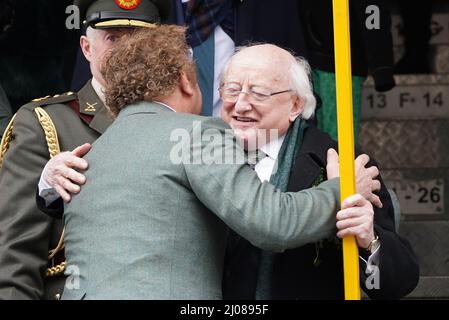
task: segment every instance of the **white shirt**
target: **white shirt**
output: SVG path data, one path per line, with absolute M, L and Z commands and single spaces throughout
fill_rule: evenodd
M 106 105 L 105 100 L 104 88 L 101 85 L 96 78 L 93 77 L 91 81 L 91 84 L 95 92 L 103 103 L 105 105 Z
M 285 137 L 285 134 L 279 138 L 266 144 L 259 149 L 264 152 L 267 156 L 258 162 L 256 164 L 254 169 L 258 176 L 261 182 L 265 181 L 269 182 L 271 176 L 273 172 L 277 159 L 279 152 Z
M 174 112 L 175 112 L 177 111 L 170 106 L 162 102 L 156 101 L 152 101 L 153 103 L 157 103 L 165 107 Z

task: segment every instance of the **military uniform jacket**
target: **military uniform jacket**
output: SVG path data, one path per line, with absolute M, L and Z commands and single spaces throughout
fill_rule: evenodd
M 343 264 L 341 242 L 335 237 L 314 243 L 310 243 L 300 247 L 275 254 L 271 279 L 271 295 L 272 299 L 313 300 L 331 299 L 336 300 L 344 298 L 343 271 Z M 400 298 L 411 292 L 416 286 L 419 279 L 419 268 L 415 255 L 408 242 L 400 237 L 395 231 L 394 209 L 387 189 L 379 176 L 382 186 L 379 196 L 383 204 L 383 208 L 374 208 L 374 228 L 381 241 L 381 246 L 379 254 L 379 282 L 367 277 L 365 273 L 366 264 L 360 259 L 360 266 L 361 286 L 371 299 L 395 299 Z M 228 243 L 223 282 L 224 299 L 255 299 L 261 250 L 253 246 L 243 238 L 233 235 Z M 298 191 L 312 186 L 317 181 L 321 180 L 326 166 L 327 152 L 329 148 L 337 149 L 337 143 L 327 134 L 312 126 L 305 130 L 303 143 L 299 151 L 290 175 L 287 191 Z M 360 250 L 360 254 L 367 259 L 367 254 Z M 371 290 L 367 290 L 365 283 L 368 283 Z M 373 160 L 368 165 L 377 165 Z M 361 153 L 356 150 L 356 155 Z M 319 216 L 319 210 L 315 214 Z
M 37 186 L 42 170 L 50 157 L 44 132 L 34 112 L 35 107 L 41 106 L 48 113 L 56 127 L 61 151 L 69 151 L 82 144 L 95 141 L 113 121 L 89 81 L 77 94 L 66 94 L 34 101 L 20 108 L 16 116 L 13 129 L 13 138 L 5 155 L 0 173 L 0 299 L 52 299 L 61 292 L 64 284 L 64 275 L 46 278 L 48 250 L 56 247 L 62 231 L 62 224 L 60 220 L 55 220 L 38 210 L 36 204 L 36 194 Z M 79 113 L 70 107 L 69 103 L 75 103 L 75 108 L 79 107 Z

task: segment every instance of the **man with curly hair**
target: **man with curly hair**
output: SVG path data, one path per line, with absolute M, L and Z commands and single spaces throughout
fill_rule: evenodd
M 280 251 L 320 239 L 335 233 L 335 215 L 339 207 L 338 161 L 334 158 L 329 160 L 327 170 L 329 180 L 313 188 L 294 193 L 281 193 L 269 184 L 260 182 L 255 172 L 247 165 L 249 160 L 230 129 L 222 120 L 197 116 L 201 111 L 201 95 L 185 38 L 183 29 L 175 26 L 161 26 L 135 34 L 122 41 L 105 61 L 103 68 L 106 101 L 116 120 L 96 142 L 84 160 L 89 164 L 89 169 L 84 173 L 87 181 L 79 194 L 74 195 L 64 211 L 66 253 L 70 270 L 75 271 L 73 286 L 64 288 L 63 299 L 222 299 L 223 260 L 229 227 L 255 245 L 267 250 Z M 366 210 L 366 204 L 360 195 L 345 200 L 343 214 L 353 210 Z M 376 187 L 370 172 L 362 172 L 366 183 L 363 196 L 368 197 Z M 232 162 L 225 155 L 224 164 L 222 156 L 233 150 Z

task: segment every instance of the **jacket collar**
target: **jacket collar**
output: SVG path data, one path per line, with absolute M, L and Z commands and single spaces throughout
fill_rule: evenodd
M 148 113 L 157 114 L 175 112 L 175 111 L 168 106 L 161 103 L 155 102 L 138 102 L 138 103 L 128 106 L 119 112 L 118 118 L 120 118 L 124 117 L 128 115 L 140 113 Z
M 79 113 L 85 115 L 93 117 L 90 123 L 89 122 L 89 127 L 102 134 L 109 126 L 113 121 L 112 117 L 107 109 L 104 104 L 96 93 L 92 85 L 90 79 L 83 88 L 78 92 L 79 108 Z

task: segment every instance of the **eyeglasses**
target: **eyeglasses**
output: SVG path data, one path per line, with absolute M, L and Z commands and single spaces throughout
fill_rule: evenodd
M 239 95 L 242 93 L 247 94 L 250 103 L 262 102 L 268 99 L 272 96 L 292 91 L 292 89 L 285 90 L 276 92 L 269 92 L 269 90 L 262 88 L 252 88 L 247 92 L 240 90 L 243 88 L 239 85 L 235 84 L 223 84 L 219 89 L 220 95 L 222 100 L 226 102 L 235 103 L 238 99 Z

